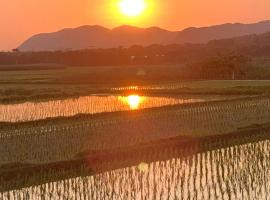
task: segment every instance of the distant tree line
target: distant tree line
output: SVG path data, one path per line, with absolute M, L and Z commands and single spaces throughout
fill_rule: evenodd
M 135 45 L 126 49 L 122 47 L 107 49 L 89 49 L 69 51 L 41 52 L 22 52 L 18 51 L 10 52 L 0 52 L 0 65 L 12 65 L 55 64 L 73 66 L 133 66 L 152 65 L 181 64 L 186 66 L 183 74 L 179 75 L 184 78 L 219 79 L 242 79 L 253 78 L 270 79 L 269 69 L 266 68 L 262 69 L 251 61 L 258 58 L 265 61 L 265 63 L 270 63 L 270 44 L 256 41 L 252 38 L 250 42 L 240 42 L 232 40 L 228 40 L 214 41 L 207 44 L 159 45 L 153 45 L 146 47 Z
M 170 45 L 166 46 L 158 45 L 154 45 L 147 47 L 137 46 L 133 46 L 129 48 L 125 48 L 119 47 L 120 48 L 102 49 L 91 49 L 68 51 L 42 52 L 23 52 L 15 51 L 8 53 L 4 52 L 0 54 L 0 65 L 13 64 L 11 65 L 22 64 L 52 63 L 59 64 L 77 66 L 91 66 L 114 65 L 127 65 L 150 64 L 175 63 L 183 62 L 192 57 L 196 57 L 196 52 L 200 52 L 200 45 L 195 45 L 190 47 L 183 45 Z
M 237 42 L 229 40 L 220 41 L 214 41 L 207 44 L 186 44 L 180 45 L 176 44 L 172 45 L 153 45 L 146 47 L 136 45 L 126 48 L 121 47 L 108 49 L 89 49 L 68 51 L 40 52 L 21 52 L 17 50 L 12 52 L 0 52 L 0 65 L 5 65 L 10 64 L 14 65 L 19 64 L 31 64 L 50 63 L 77 66 L 91 66 L 114 65 L 129 65 L 152 64 L 177 63 L 186 63 L 195 62 L 215 57 L 225 56 L 227 57 L 233 55 L 244 55 L 248 57 L 260 57 L 264 56 L 270 58 L 270 44 L 260 44 L 255 45 L 251 42 L 250 45 L 238 45 Z

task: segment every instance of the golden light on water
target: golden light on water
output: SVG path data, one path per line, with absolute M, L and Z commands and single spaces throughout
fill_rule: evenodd
M 140 105 L 143 101 L 143 97 L 142 97 L 138 95 L 128 95 L 130 96 L 123 97 L 119 97 L 119 100 L 123 102 L 125 104 L 129 106 L 131 110 L 134 110 L 139 109 Z
M 149 168 L 148 164 L 143 162 L 138 165 L 138 170 L 141 172 L 148 172 Z
M 119 4 L 119 8 L 121 12 L 122 13 L 127 16 L 131 17 L 135 17 L 141 15 L 143 13 L 146 8 L 146 4 L 144 0 L 120 0 Z
M 127 97 L 128 101 L 129 104 L 131 109 L 138 109 L 140 104 L 140 96 L 136 95 L 131 95 Z

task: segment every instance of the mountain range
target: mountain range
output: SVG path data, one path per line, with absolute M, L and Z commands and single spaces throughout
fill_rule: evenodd
M 158 27 L 142 28 L 126 25 L 111 29 L 96 25 L 92 26 L 87 25 L 76 28 L 70 28 L 51 33 L 43 33 L 32 36 L 17 48 L 21 51 L 46 51 L 69 50 L 87 49 L 108 48 L 112 48 L 121 46 L 126 47 L 137 45 L 148 46 L 154 44 L 159 44 L 163 45 L 172 44 L 197 43 L 208 43 L 209 41 L 243 36 L 247 35 L 264 33 L 270 31 L 270 20 L 251 24 L 231 23 L 206 27 L 195 28 L 195 27 L 188 28 L 181 31 L 169 31 Z

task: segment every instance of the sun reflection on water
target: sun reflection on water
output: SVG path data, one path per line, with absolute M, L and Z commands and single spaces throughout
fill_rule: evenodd
M 129 106 L 131 110 L 135 110 L 140 108 L 141 103 L 142 103 L 144 98 L 138 95 L 131 95 L 127 96 L 123 97 L 124 96 L 119 97 L 119 100 L 123 102 L 125 104 Z

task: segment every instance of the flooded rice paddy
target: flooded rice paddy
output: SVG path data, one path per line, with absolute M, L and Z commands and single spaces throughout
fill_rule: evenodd
M 68 117 L 73 116 L 79 114 L 91 114 L 109 112 L 124 111 L 141 109 L 165 106 L 169 105 L 184 104 L 214 100 L 222 99 L 225 97 L 219 96 L 184 96 L 186 95 L 178 96 L 162 96 L 164 97 L 146 96 L 133 95 L 127 96 L 96 96 L 86 96 L 82 97 L 59 100 L 53 100 L 45 102 L 29 102 L 14 104 L 4 104 L 0 105 L 0 122 L 13 122 L 30 121 L 63 116 L 64 117 Z
M 238 140 L 231 146 L 227 145 L 215 147 L 209 141 L 209 149 L 201 151 L 195 151 L 193 146 L 189 146 L 184 150 L 192 153 L 183 154 L 181 145 L 179 152 L 174 152 L 161 149 L 166 158 L 156 158 L 149 163 L 145 161 L 143 155 L 153 158 L 161 153 L 155 148 L 146 155 L 141 152 L 138 164 L 122 165 L 124 161 L 118 158 L 109 163 L 106 172 L 92 173 L 83 176 L 79 173 L 75 173 L 83 169 L 74 168 L 74 174 L 63 178 L 41 181 L 45 176 L 57 178 L 60 172 L 51 168 L 44 173 L 35 173 L 31 172 L 29 178 L 22 164 L 48 163 L 75 159 L 78 153 L 94 150 L 107 149 L 111 145 L 112 149 L 128 145 L 140 144 L 147 141 L 152 142 L 159 139 L 165 139 L 169 137 L 183 136 L 196 137 L 200 140 L 201 136 L 231 133 L 246 129 L 254 132 L 252 137 L 259 138 L 260 133 L 256 131 L 260 123 L 265 124 L 269 121 L 269 97 L 263 97 L 256 99 L 241 99 L 201 104 L 185 108 L 176 106 L 171 109 L 165 107 L 161 109 L 152 109 L 148 112 L 141 112 L 127 119 L 126 116 L 109 116 L 105 119 L 75 118 L 70 119 L 69 124 L 54 121 L 29 127 L 17 123 L 19 127 L 12 127 L 3 131 L 1 140 L 2 146 L 0 163 L 8 166 L 18 167 L 21 172 L 12 177 L 12 169 L 10 174 L 11 180 L 6 180 L 0 176 L 2 183 L 6 181 L 12 186 L 8 189 L 0 188 L 0 200 L 19 199 L 41 200 L 45 199 L 55 199 L 124 200 L 188 200 L 192 199 L 197 200 L 266 200 L 270 199 L 270 139 L 245 140 L 241 137 L 233 137 L 232 140 Z M 79 114 L 91 114 L 108 112 L 127 111 L 166 106 L 238 98 L 230 96 L 159 96 L 140 96 L 135 94 L 130 96 L 97 95 L 43 102 L 30 102 L 0 105 L 0 122 L 13 122 L 30 121 L 39 120 L 63 116 L 67 117 Z M 120 163 L 120 169 L 112 168 L 114 162 Z M 229 143 L 227 138 L 216 143 Z M 18 184 L 19 180 L 28 184 L 22 186 Z M 2 168 L 1 173 L 5 174 L 7 168 Z M 269 138 L 267 130 L 264 134 Z M 88 161 L 87 166 L 92 167 Z
M 137 166 L 129 167 L 99 174 L 94 176 L 80 177 L 45 184 L 26 188 L 20 190 L 16 190 L 0 193 L 0 199 L 37 199 L 80 199 L 129 200 L 143 200 L 147 199 L 154 200 L 160 199 L 164 200 L 189 199 L 202 199 L 209 200 L 213 199 L 228 200 L 268 200 L 270 197 L 270 140 L 264 140 L 262 141 L 208 151 L 181 158 L 177 157 L 173 159 L 165 161 L 159 161 L 148 164 L 143 162 Z

